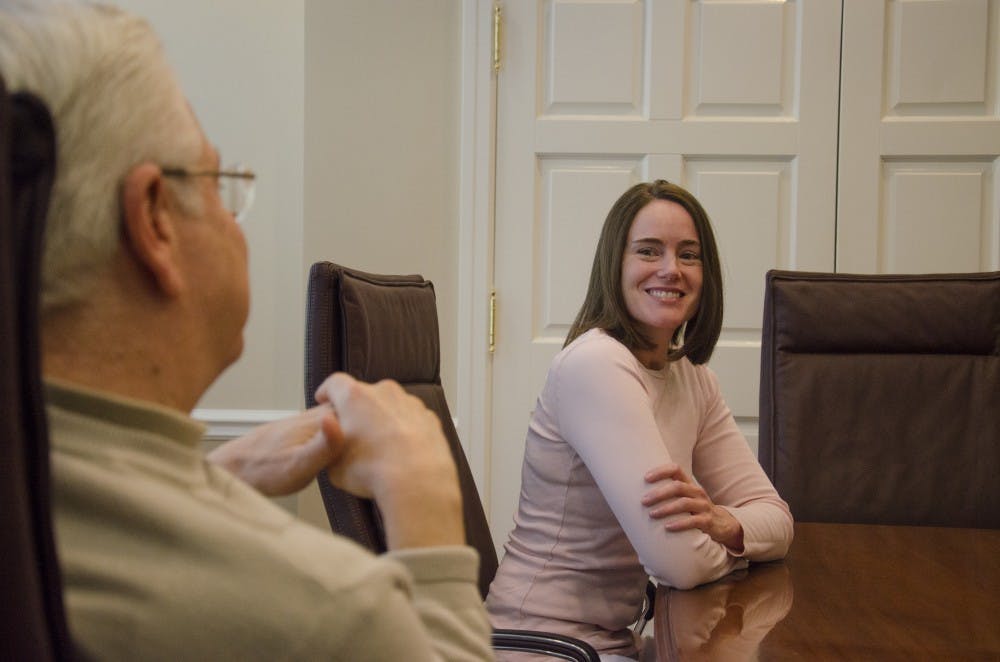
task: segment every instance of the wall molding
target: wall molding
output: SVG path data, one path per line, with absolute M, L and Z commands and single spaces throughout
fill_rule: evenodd
M 460 435 L 474 479 L 487 513 L 489 512 L 490 479 L 492 380 L 492 358 L 488 346 L 489 316 L 489 296 L 493 286 L 493 185 L 495 177 L 496 79 L 492 69 L 492 21 L 494 0 L 463 0 L 462 22 L 461 117 L 460 134 L 458 276 L 457 382 L 455 416 L 465 426 Z
M 242 435 L 259 425 L 271 422 L 300 413 L 299 410 L 228 409 L 204 409 L 195 409 L 192 413 L 192 417 L 205 424 L 208 428 L 204 437 L 205 441 L 225 441 Z

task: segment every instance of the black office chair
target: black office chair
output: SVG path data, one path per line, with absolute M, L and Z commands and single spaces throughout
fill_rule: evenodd
M 926 275 L 856 275 L 774 271 L 767 273 L 762 347 L 759 455 L 762 466 L 798 521 L 1000 528 L 1000 272 Z
M 61 578 L 54 545 L 50 500 L 48 428 L 44 407 L 39 358 L 38 304 L 42 235 L 56 163 L 54 130 L 49 112 L 38 98 L 22 93 L 9 94 L 0 79 L 0 512 L 3 535 L 0 539 L 0 625 L 0 659 L 58 661 L 74 659 L 63 606 Z
M 495 549 L 481 501 L 451 417 L 440 379 L 440 348 L 434 285 L 420 276 L 382 276 L 349 269 L 325 261 L 313 264 L 309 278 L 305 359 L 305 395 L 308 406 L 315 404 L 313 394 L 325 378 L 334 371 L 345 371 L 360 380 L 372 382 L 387 378 L 396 380 L 438 415 L 457 466 L 463 499 L 465 529 L 468 544 L 478 550 L 481 561 L 479 587 L 484 599 L 498 567 Z M 317 479 L 333 531 L 350 537 L 377 553 L 385 550 L 385 539 L 375 504 L 337 489 L 322 472 Z M 496 650 L 535 652 L 570 660 L 598 662 L 597 652 L 586 642 L 556 634 L 533 631 L 494 629 L 493 646 Z

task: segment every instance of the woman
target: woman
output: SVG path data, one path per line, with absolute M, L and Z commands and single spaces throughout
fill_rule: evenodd
M 608 214 L 597 247 L 586 297 L 562 351 L 554 358 L 527 431 L 519 510 L 486 604 L 494 626 L 546 630 L 587 639 L 601 654 L 633 654 L 636 646 L 628 626 L 637 619 L 648 578 L 682 589 L 715 580 L 749 563 L 784 557 L 792 537 L 792 514 L 761 469 L 722 398 L 715 375 L 706 367 L 722 326 L 722 283 L 718 252 L 708 216 L 697 200 L 682 187 L 660 180 L 633 186 L 620 197 Z

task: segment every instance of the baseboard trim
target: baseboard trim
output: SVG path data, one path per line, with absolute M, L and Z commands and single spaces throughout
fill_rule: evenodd
M 192 417 L 208 426 L 204 439 L 208 441 L 223 441 L 243 435 L 258 425 L 271 422 L 297 414 L 299 410 L 267 410 L 245 409 L 204 409 L 195 409 L 192 413 Z

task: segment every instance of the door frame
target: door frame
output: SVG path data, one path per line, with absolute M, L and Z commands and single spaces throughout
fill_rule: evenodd
M 490 317 L 490 300 L 494 279 L 494 207 L 496 148 L 496 75 L 493 70 L 493 22 L 494 0 L 462 0 L 461 43 L 459 197 L 457 292 L 456 426 L 486 512 L 490 512 L 490 466 L 492 403 L 492 356 L 489 349 Z

